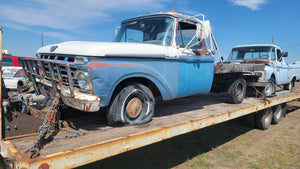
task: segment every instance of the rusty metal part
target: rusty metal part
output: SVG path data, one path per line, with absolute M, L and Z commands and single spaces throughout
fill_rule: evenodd
M 261 92 L 254 86 L 253 85 L 253 89 L 254 89 L 256 94 L 255 95 L 255 96 L 259 96 L 259 97 L 263 98 L 263 99 L 265 102 L 268 101 L 266 96 Z
M 7 114 L 8 112 L 8 108 L 10 105 L 10 101 L 7 99 L 3 99 L 2 105 L 4 113 Z
M 39 149 L 40 149 L 42 145 L 41 146 L 41 141 L 43 141 L 43 140 L 48 133 L 51 126 L 51 122 L 56 115 L 57 111 L 57 105 L 58 107 L 60 97 L 58 93 L 56 93 L 55 98 L 52 102 L 52 106 L 50 110 L 48 112 L 45 119 L 44 120 L 43 124 L 39 127 L 38 134 L 38 135 L 32 147 L 28 150 L 23 153 L 25 154 L 29 152 L 31 153 L 31 154 L 30 158 L 34 158 L 38 156 L 39 154 Z
M 135 118 L 139 116 L 142 109 L 142 103 L 140 99 L 138 98 L 135 98 L 131 99 L 127 105 L 126 109 L 127 115 L 131 118 Z
M 214 72 L 215 74 L 230 73 L 236 73 L 249 72 L 260 71 L 264 71 L 265 65 L 263 64 L 250 64 L 252 63 L 244 64 L 227 64 L 223 63 L 225 64 L 215 64 L 214 68 Z

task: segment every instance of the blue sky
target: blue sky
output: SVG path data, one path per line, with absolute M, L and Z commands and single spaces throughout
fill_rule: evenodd
M 121 21 L 130 17 L 147 14 L 145 12 L 155 13 L 159 11 L 165 12 L 174 9 L 176 12 L 191 15 L 202 13 L 210 20 L 213 32 L 222 54 L 226 59 L 231 49 L 235 45 L 270 43 L 273 35 L 275 39 L 274 44 L 279 45 L 283 51 L 289 51 L 289 56 L 286 60 L 291 63 L 300 60 L 300 0 L 290 0 L 286 1 L 280 0 L 24 0 L 20 1 L 12 0 L 0 0 L 0 25 L 4 32 L 4 49 L 7 49 L 13 55 L 29 57 L 34 57 L 36 51 L 41 45 L 41 31 L 44 35 L 44 45 L 73 40 L 78 41 L 112 41 L 116 26 L 119 26 Z

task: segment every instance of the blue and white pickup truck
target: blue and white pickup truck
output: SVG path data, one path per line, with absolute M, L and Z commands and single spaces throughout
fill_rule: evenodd
M 289 64 L 284 61 L 284 58 L 288 56 L 288 52 L 282 52 L 279 46 L 273 45 L 263 44 L 258 45 L 246 45 L 234 47 L 231 52 L 226 62 L 215 64 L 215 74 L 213 88 L 214 91 L 220 91 L 220 89 L 224 89 L 228 91 L 231 99 L 234 103 L 238 103 L 242 101 L 245 95 L 246 90 L 246 86 L 253 86 L 258 87 L 265 96 L 269 97 L 274 95 L 276 91 L 276 85 L 282 85 L 284 89 L 292 91 L 292 87 L 294 86 L 294 82 L 300 80 L 300 65 Z M 231 96 L 238 96 L 234 97 Z
M 133 124 L 140 124 L 150 121 L 154 113 L 155 101 L 159 98 L 165 100 L 169 100 L 173 99 L 210 91 L 213 79 L 214 71 L 214 58 L 211 39 L 213 39 L 209 21 L 204 19 L 204 15 L 188 16 L 172 12 L 166 13 L 150 14 L 136 17 L 123 21 L 114 41 L 115 42 L 88 42 L 74 41 L 51 45 L 40 48 L 37 52 L 37 59 L 33 62 L 23 61 L 23 68 L 27 77 L 32 81 L 37 92 L 42 94 L 49 98 L 53 98 L 55 93 L 59 93 L 64 104 L 73 108 L 88 112 L 94 112 L 103 107 L 107 107 L 107 121 L 112 124 L 118 122 Z M 196 19 L 200 17 L 203 19 Z

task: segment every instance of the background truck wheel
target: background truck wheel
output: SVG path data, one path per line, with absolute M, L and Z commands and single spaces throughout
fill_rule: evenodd
M 268 129 L 270 125 L 272 120 L 273 110 L 272 108 L 268 108 L 258 112 L 256 118 L 257 129 L 258 128 L 264 130 Z
M 276 91 L 276 89 L 275 80 L 272 76 L 269 81 L 263 90 L 263 92 L 266 97 L 270 97 L 274 96 L 274 95 Z
M 246 91 L 246 82 L 244 78 L 240 77 L 238 79 L 234 80 L 232 84 L 230 86 L 228 90 L 229 99 L 231 103 L 238 104 L 236 103 L 241 103 L 245 97 Z
M 150 89 L 147 87 L 141 84 L 137 83 L 131 83 L 131 84 L 124 88 L 117 94 L 112 103 L 108 111 L 107 118 L 107 120 L 109 124 L 113 124 L 117 122 L 121 122 L 131 124 L 141 124 L 150 121 L 154 113 L 155 99 Z
M 277 105 L 273 107 L 273 111 L 272 124 L 278 124 L 280 121 L 282 117 L 284 112 L 283 113 L 284 109 L 283 111 L 283 107 L 280 103 L 280 105 Z
M 287 91 L 292 92 L 293 84 L 294 82 L 293 81 L 291 82 L 290 83 L 283 86 L 284 88 L 284 90 L 289 90 Z

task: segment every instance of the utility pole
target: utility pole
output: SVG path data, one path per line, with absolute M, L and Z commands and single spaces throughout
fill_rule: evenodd
M 41 42 L 42 48 L 44 46 L 43 41 L 43 32 L 41 32 Z

